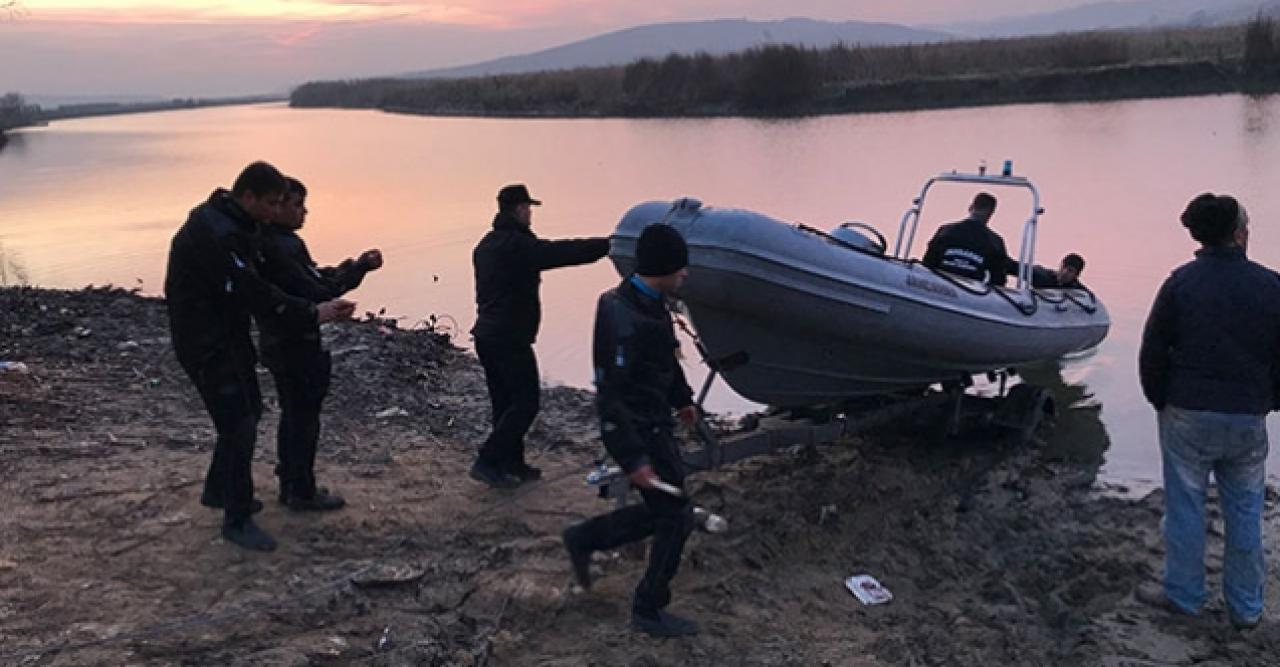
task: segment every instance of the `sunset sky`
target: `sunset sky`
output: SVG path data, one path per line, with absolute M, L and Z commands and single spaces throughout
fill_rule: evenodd
M 0 10 L 0 92 L 14 90 L 31 95 L 220 95 L 284 91 L 308 79 L 378 75 L 462 64 L 544 48 L 615 29 L 656 22 L 717 18 L 774 19 L 799 16 L 831 20 L 869 20 L 911 23 L 938 23 L 1050 10 L 1081 4 L 1083 0 L 770 0 L 433 0 L 266 0 L 170 2 L 155 0 L 17 0 L 16 9 Z

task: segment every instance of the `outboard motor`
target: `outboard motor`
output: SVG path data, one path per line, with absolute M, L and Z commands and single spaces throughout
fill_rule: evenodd
M 883 254 L 887 246 L 885 238 L 869 224 L 858 221 L 854 221 L 841 224 L 830 232 L 831 237 L 847 245 L 876 254 Z

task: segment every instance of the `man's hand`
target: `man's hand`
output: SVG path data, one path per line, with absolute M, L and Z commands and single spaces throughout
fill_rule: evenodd
M 691 428 L 695 426 L 699 418 L 698 409 L 696 405 L 690 405 L 678 410 L 677 415 L 680 423 L 687 427 Z
M 316 305 L 317 317 L 318 323 L 332 322 L 351 318 L 355 311 L 356 303 L 341 299 L 335 299 L 321 303 Z
M 359 256 L 357 262 L 367 270 L 372 271 L 381 268 L 383 264 L 383 258 L 379 249 L 372 249 L 366 251 Z
M 627 474 L 631 484 L 637 488 L 648 489 L 653 488 L 653 482 L 658 479 L 656 473 L 651 465 L 646 464 Z

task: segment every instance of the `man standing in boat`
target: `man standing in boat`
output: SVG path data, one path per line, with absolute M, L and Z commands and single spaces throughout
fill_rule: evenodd
M 1205 601 L 1206 496 L 1212 471 L 1225 521 L 1223 591 L 1230 623 L 1240 630 L 1256 627 L 1263 612 L 1265 573 L 1262 528 L 1268 443 L 1265 415 L 1280 407 L 1280 276 L 1247 258 L 1248 216 L 1233 197 L 1202 194 L 1190 202 L 1180 220 L 1201 247 L 1194 260 L 1174 270 L 1159 289 L 1145 326 L 1138 365 L 1144 395 L 1157 411 L 1163 467 L 1165 515 L 1162 523 L 1166 544 L 1163 583 L 1140 586 L 1136 595 L 1140 600 L 1177 613 L 1197 615 Z
M 504 186 L 497 196 L 499 208 L 491 229 L 473 251 L 478 319 L 472 330 L 478 357 L 484 369 L 492 407 L 493 431 L 481 447 L 469 475 L 495 488 L 510 488 L 541 477 L 541 471 L 527 463 L 524 456 L 524 436 L 539 411 L 540 392 L 539 375 L 533 346 L 541 320 L 539 289 L 542 270 L 591 263 L 607 255 L 610 246 L 607 238 L 548 240 L 538 238 L 531 230 L 532 207 L 542 203 L 532 198 L 524 184 Z
M 605 447 L 640 491 L 644 504 L 628 506 L 566 528 L 563 537 L 578 584 L 587 589 L 591 584 L 589 567 L 592 551 L 612 549 L 653 535 L 648 566 L 633 596 L 632 626 L 652 636 L 670 637 L 697 634 L 698 624 L 663 611 L 671 600 L 670 583 L 677 571 L 685 543 L 695 524 L 688 499 L 655 489 L 655 481 L 681 488 L 686 473 L 674 432 L 673 410 L 687 427 L 697 423 L 697 410 L 677 355 L 678 344 L 664 299 L 678 290 L 687 274 L 688 248 L 679 232 L 666 224 L 653 224 L 644 229 L 637 243 L 637 272 L 600 297 L 597 306 L 593 345 L 597 406 Z
M 997 199 L 989 193 L 981 192 L 975 196 L 969 208 L 967 219 L 942 226 L 930 241 L 922 261 L 925 266 L 976 280 L 983 280 L 991 284 L 1002 286 L 1007 283 L 1007 276 L 1018 272 L 1018 263 L 1007 255 L 1006 246 L 1001 236 L 989 228 L 988 223 L 996 209 Z

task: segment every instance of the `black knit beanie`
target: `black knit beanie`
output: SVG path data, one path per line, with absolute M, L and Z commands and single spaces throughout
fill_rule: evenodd
M 678 231 L 666 224 L 656 223 L 648 226 L 643 230 L 639 238 L 636 251 L 637 263 L 636 274 L 643 276 L 665 276 L 676 272 L 688 265 L 688 252 L 686 243 Z
M 1189 203 L 1181 217 L 1181 222 L 1190 232 L 1193 238 L 1205 245 L 1212 246 L 1222 245 L 1230 240 L 1238 224 L 1240 209 L 1238 202 L 1233 197 L 1206 193 L 1198 196 Z

